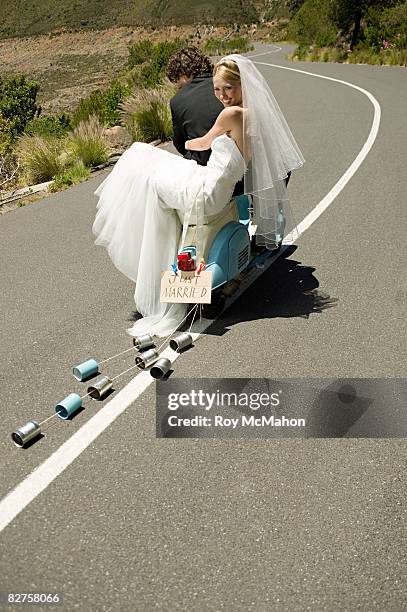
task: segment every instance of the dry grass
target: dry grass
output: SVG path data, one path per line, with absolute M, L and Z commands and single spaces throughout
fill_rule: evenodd
M 383 51 L 376 51 L 372 49 L 358 49 L 348 53 L 345 49 L 340 49 L 328 47 L 319 48 L 317 47 L 310 50 L 297 48 L 288 58 L 295 60 L 317 62 L 333 62 L 353 64 L 388 65 L 403 66 L 407 66 L 407 50 L 403 49 L 399 50 L 395 49 L 391 49 Z
M 109 153 L 109 147 L 103 135 L 103 128 L 96 116 L 91 116 L 88 120 L 80 122 L 77 128 L 68 136 L 67 143 L 67 150 L 71 159 L 74 161 L 80 160 L 85 166 L 90 167 L 98 165 L 107 161 Z
M 169 84 L 153 90 L 138 90 L 123 101 L 120 106 L 121 121 L 132 136 L 133 140 L 148 142 L 158 139 L 163 141 L 172 138 L 172 125 L 171 114 L 169 106 L 169 100 L 174 94 L 176 90 L 172 85 Z
M 126 63 L 128 54 L 127 46 L 133 39 L 142 34 L 125 28 L 96 32 L 80 32 L 74 33 L 62 32 L 56 36 L 49 35 L 0 41 L 0 52 L 2 72 L 27 74 L 36 79 L 40 84 L 38 99 L 43 108 L 43 112 L 54 113 L 61 111 L 72 111 L 77 105 L 81 97 L 85 97 L 96 88 L 107 88 L 111 81 Z
M 57 174 L 61 173 L 67 165 L 67 160 L 63 153 L 62 146 L 62 141 L 54 138 L 46 138 L 36 135 L 31 136 L 25 135 L 18 140 L 16 153 L 22 169 L 21 179 L 28 185 L 32 185 L 50 180 Z

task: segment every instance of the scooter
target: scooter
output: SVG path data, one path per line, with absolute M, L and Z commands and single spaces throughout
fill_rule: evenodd
M 285 220 L 282 210 L 278 216 L 278 226 L 275 238 L 276 247 L 272 250 L 263 248 L 256 244 L 255 226 L 252 219 L 253 210 L 250 195 L 241 195 L 232 200 L 226 208 L 212 221 L 203 225 L 203 255 L 205 262 L 205 269 L 212 272 L 212 287 L 211 304 L 203 306 L 202 314 L 206 318 L 215 318 L 222 312 L 226 305 L 227 300 L 238 288 L 242 278 L 254 268 L 261 269 L 266 259 L 280 251 L 285 229 Z M 178 255 L 178 269 L 183 270 L 195 270 L 196 248 L 196 229 L 191 225 L 186 235 L 185 245 Z

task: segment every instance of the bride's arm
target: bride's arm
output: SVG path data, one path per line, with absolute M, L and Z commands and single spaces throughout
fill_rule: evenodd
M 217 119 L 214 125 L 204 136 L 186 141 L 185 146 L 186 150 L 202 151 L 210 149 L 213 140 L 218 136 L 230 131 L 235 127 L 237 118 L 241 110 L 239 107 L 230 107 L 222 110 Z

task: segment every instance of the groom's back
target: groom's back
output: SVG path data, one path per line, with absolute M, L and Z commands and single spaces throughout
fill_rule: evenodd
M 215 122 L 217 117 L 223 108 L 223 106 L 215 96 L 213 90 L 212 74 L 208 73 L 204 73 L 196 77 L 189 83 L 180 89 L 170 102 L 173 126 L 173 143 L 179 153 L 188 159 L 193 159 L 201 165 L 206 165 L 210 156 L 211 151 L 187 151 L 185 148 L 185 141 L 202 136 L 208 132 Z

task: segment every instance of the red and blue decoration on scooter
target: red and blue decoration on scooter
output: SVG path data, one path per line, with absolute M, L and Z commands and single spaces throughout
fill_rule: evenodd
M 190 251 L 186 251 L 179 254 L 178 255 L 178 269 L 182 271 L 195 271 L 196 267 L 196 263 L 194 258 L 192 257 Z

